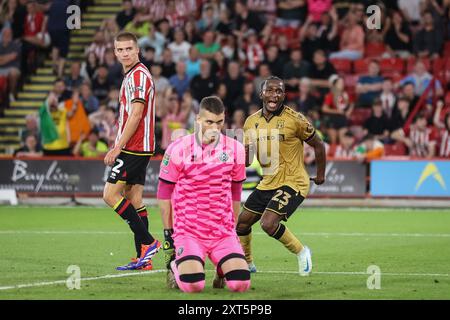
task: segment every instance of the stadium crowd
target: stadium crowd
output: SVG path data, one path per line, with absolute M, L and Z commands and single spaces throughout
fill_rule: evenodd
M 347 0 L 253 0 L 244 1 L 184 0 L 123 0 L 122 9 L 115 17 L 105 20 L 95 34 L 91 45 L 86 48 L 84 62 L 72 62 L 69 73 L 63 73 L 70 34 L 64 34 L 55 16 L 74 1 L 67 0 L 52 1 L 3 0 L 0 18 L 0 76 L 9 81 L 7 98 L 14 100 L 19 86 L 39 63 L 39 54 L 51 55 L 54 63 L 54 74 L 58 76 L 39 114 L 27 116 L 26 129 L 20 134 L 23 146 L 15 155 L 64 155 L 101 156 L 114 144 L 119 88 L 123 76 L 121 68 L 115 57 L 113 39 L 119 30 L 128 30 L 138 36 L 142 62 L 149 68 L 155 82 L 158 154 L 162 154 L 169 143 L 173 130 L 182 128 L 192 131 L 199 102 L 204 96 L 217 95 L 223 100 L 227 109 L 227 128 L 242 129 L 246 117 L 261 108 L 259 93 L 262 80 L 272 75 L 283 78 L 286 85 L 286 104 L 306 115 L 319 130 L 327 144 L 328 156 L 351 159 L 372 159 L 387 155 L 422 157 L 450 157 L 450 0 L 351 1 Z M 368 28 L 367 7 L 374 4 L 381 9 L 380 28 Z M 313 152 L 305 146 L 306 163 L 314 162 Z M 52 137 L 52 120 L 58 134 Z M 90 1 L 78 1 L 86 6 Z

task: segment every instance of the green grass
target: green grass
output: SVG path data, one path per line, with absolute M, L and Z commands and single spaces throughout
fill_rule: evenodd
M 109 209 L 89 208 L 0 207 L 0 287 L 16 286 L 22 284 L 34 284 L 34 287 L 0 290 L 0 299 L 274 299 L 450 299 L 450 210 L 352 209 L 303 209 L 294 214 L 287 225 L 299 238 L 313 250 L 313 274 L 305 279 L 296 273 L 298 267 L 296 257 L 289 253 L 280 243 L 264 234 L 258 225 L 253 228 L 253 247 L 255 260 L 259 273 L 252 275 L 252 289 L 243 294 L 233 294 L 225 290 L 215 290 L 211 288 L 213 271 L 206 271 L 207 286 L 202 294 L 188 295 L 165 287 L 165 272 L 144 273 L 128 271 L 125 277 L 99 279 L 95 277 L 120 274 L 114 267 L 126 263 L 133 253 L 132 235 L 122 220 Z M 64 281 L 70 275 L 65 272 L 70 264 L 80 266 L 82 278 L 95 278 L 90 281 L 81 281 L 81 290 L 69 290 L 64 283 L 45 285 L 35 285 L 42 282 Z M 369 276 L 366 272 L 369 265 L 377 265 L 381 270 L 381 290 L 369 290 L 366 284 Z M 157 210 L 152 208 L 150 216 L 151 229 L 160 239 L 162 227 Z M 157 270 L 163 270 L 162 253 L 155 256 L 154 265 Z M 213 270 L 212 264 L 206 263 L 207 270 Z

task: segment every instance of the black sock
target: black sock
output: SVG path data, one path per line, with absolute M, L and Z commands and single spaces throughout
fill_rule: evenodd
M 149 230 L 149 226 L 148 217 L 147 211 L 145 206 L 141 207 L 136 210 L 144 225 L 147 231 Z M 136 234 L 135 233 L 134 238 L 135 245 L 137 256 L 137 258 L 139 258 L 141 253 L 141 247 L 142 241 L 138 238 Z
M 129 224 L 130 228 L 138 239 L 140 239 L 142 244 L 149 245 L 155 240 L 145 227 L 144 223 L 141 219 L 132 205 L 127 199 L 123 198 L 115 207 L 114 210 Z

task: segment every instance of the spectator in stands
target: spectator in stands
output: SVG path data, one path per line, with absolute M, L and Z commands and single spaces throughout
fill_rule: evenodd
M 184 114 L 186 118 L 185 127 L 189 132 L 193 132 L 194 130 L 196 115 L 198 114 L 199 108 L 199 103 L 195 100 L 193 98 L 190 92 L 191 91 L 186 91 L 183 96 L 181 100 L 181 108 L 180 113 Z
M 326 52 L 327 54 L 331 52 L 337 51 L 339 47 L 338 28 L 339 23 L 337 11 L 334 6 L 329 12 L 324 12 L 321 16 L 320 25 L 319 23 L 317 32 L 320 40 L 320 48 Z
M 255 30 L 258 34 L 262 30 L 264 26 L 258 15 L 253 12 L 249 11 L 249 10 L 244 1 L 240 0 L 236 0 L 234 7 L 235 19 L 236 30 L 242 30 L 242 26 L 245 25 L 250 29 Z
M 373 135 L 375 139 L 385 142 L 389 141 L 389 135 L 390 137 L 389 128 L 389 121 L 386 115 L 384 114 L 381 100 L 377 98 L 374 101 L 372 107 L 372 113 L 370 117 L 365 121 L 363 126 L 364 128 L 364 132 L 367 136 L 367 134 Z
M 301 78 L 309 76 L 310 64 L 302 59 L 302 54 L 300 49 L 296 48 L 291 51 L 291 58 L 289 62 L 284 66 L 283 71 L 283 79 L 285 80 L 286 88 L 286 92 L 296 92 Z
M 39 127 L 38 120 L 35 114 L 28 114 L 25 118 L 25 129 L 21 131 L 20 135 L 21 141 L 21 145 L 25 145 L 25 141 L 28 135 L 33 135 L 36 137 L 40 137 L 40 132 Z M 40 145 L 40 143 L 38 140 L 38 144 Z
M 63 102 L 71 98 L 72 94 L 69 90 L 67 90 L 65 83 L 63 80 L 58 78 L 54 81 L 54 85 L 52 90 L 51 93 L 54 94 L 58 102 L 58 103 Z
M 261 86 L 265 79 L 269 78 L 272 74 L 269 65 L 265 62 L 264 62 L 260 64 L 258 68 L 258 74 L 253 80 L 254 88 L 258 91 L 260 90 Z
M 318 112 L 320 110 L 320 106 L 319 101 L 316 96 L 312 94 L 312 86 L 310 78 L 302 78 L 300 81 L 298 88 L 299 88 L 299 97 L 297 101 L 297 110 L 305 115 L 310 116 L 310 113 L 314 111 Z
M 92 91 L 94 95 L 101 102 L 107 98 L 111 85 L 109 82 L 108 77 L 108 68 L 104 65 L 100 65 L 97 70 L 97 71 L 96 75 L 92 81 Z
M 4 76 L 8 78 L 9 100 L 14 102 L 16 98 L 18 82 L 19 82 L 21 74 L 20 68 L 21 54 L 21 47 L 19 41 L 13 41 L 12 36 L 12 30 L 9 28 L 5 28 L 3 31 L 3 38 L 0 44 L 0 76 Z
M 232 116 L 232 120 L 230 128 L 234 130 L 241 129 L 243 129 L 246 117 L 246 112 L 242 109 L 236 109 L 233 114 Z
M 216 42 L 215 41 L 215 35 L 213 31 L 207 30 L 203 35 L 203 42 L 200 42 L 196 44 L 195 45 L 199 53 L 201 59 L 209 59 L 213 58 L 214 53 L 220 50 L 220 45 Z
M 386 115 L 388 119 L 391 119 L 393 112 L 394 107 L 396 103 L 396 95 L 394 94 L 393 87 L 392 79 L 388 78 L 385 78 L 382 85 L 382 91 L 380 96 L 379 97 L 381 101 L 383 109 L 383 111 Z
M 136 35 L 138 39 L 145 36 L 149 34 L 153 28 L 152 24 L 151 23 L 147 18 L 145 14 L 145 9 L 141 8 L 138 8 L 136 13 L 132 21 L 131 21 L 125 26 L 124 30 L 132 33 Z
M 227 70 L 227 66 L 228 62 L 224 55 L 222 51 L 217 51 L 214 55 L 213 59 L 211 62 L 211 73 L 214 74 L 219 78 L 223 79 L 225 76 Z
M 203 6 L 203 13 L 201 17 L 197 22 L 197 28 L 200 32 L 204 32 L 206 30 L 215 30 L 219 22 L 218 17 L 214 17 L 214 10 L 212 5 L 206 2 Z
M 420 12 L 420 4 L 421 0 L 398 0 L 398 6 L 406 20 L 414 26 L 418 25 L 421 19 Z
M 230 19 L 230 11 L 226 8 L 224 8 L 220 10 L 219 21 L 215 29 L 217 31 L 219 38 L 223 38 L 232 34 L 233 25 Z
M 73 149 L 73 155 L 77 156 L 88 157 L 102 157 L 108 152 L 108 148 L 107 144 L 99 139 L 99 133 L 95 128 L 87 135 L 83 132 L 79 138 Z M 88 137 L 86 141 L 86 136 Z
M 276 42 L 277 48 L 278 46 L 278 55 L 282 64 L 284 65 L 289 62 L 291 54 L 291 48 L 290 48 L 287 36 L 284 34 L 279 34 L 281 35 L 277 35 Z
M 161 75 L 162 70 L 161 65 L 156 63 L 152 65 L 150 70 L 152 75 L 153 83 L 154 81 L 156 93 L 162 92 L 166 90 L 170 85 L 169 80 L 165 77 Z
M 311 85 L 317 89 L 321 96 L 325 96 L 329 90 L 329 83 L 328 79 L 334 74 L 337 74 L 337 72 L 333 65 L 328 61 L 325 53 L 322 49 L 318 49 L 320 50 L 315 51 L 313 57 L 313 63 L 310 68 L 309 75 L 311 81 Z
M 426 89 L 429 85 L 433 77 L 427 70 L 425 65 L 420 59 L 415 64 L 413 72 L 401 80 L 398 85 L 403 86 L 408 83 L 412 83 L 414 87 L 414 92 L 416 96 L 421 96 Z M 436 80 L 435 84 L 435 88 L 437 96 L 443 96 L 443 90 L 440 81 Z
M 276 15 L 277 5 L 276 0 L 247 0 L 247 7 L 249 11 L 255 13 L 253 14 L 257 15 L 259 20 L 264 23 L 267 22 L 268 18 Z
M 439 137 L 438 152 L 438 156 L 444 158 L 449 159 L 450 157 L 450 112 L 447 112 L 442 123 L 438 120 L 440 119 L 435 120 L 436 127 L 439 131 Z M 439 113 L 437 109 L 435 115 L 439 115 Z
M 243 110 L 245 114 L 248 114 L 250 106 L 253 104 L 258 104 L 260 101 L 254 86 L 253 82 L 247 81 L 243 86 L 243 92 L 234 102 L 234 110 L 239 110 L 237 109 Z
M 53 70 L 60 79 L 63 75 L 65 62 L 68 53 L 70 40 L 70 31 L 67 27 L 66 24 L 68 17 L 67 9 L 70 3 L 70 0 L 60 0 L 58 1 L 52 1 L 48 13 L 48 30 L 51 40 L 52 52 Z
M 67 90 L 72 91 L 76 89 L 79 89 L 82 84 L 85 80 L 81 75 L 81 63 L 77 61 L 73 61 L 70 68 L 70 74 L 65 77 L 64 80 Z
M 174 32 L 174 41 L 169 44 L 168 47 L 171 50 L 172 54 L 172 59 L 175 64 L 179 61 L 184 61 L 188 59 L 189 57 L 189 50 L 191 46 L 185 39 L 184 33 L 182 29 L 181 28 L 177 28 Z
M 410 28 L 408 24 L 404 19 L 401 11 L 393 11 L 392 18 L 388 20 L 387 31 L 385 37 L 385 41 L 387 52 L 391 57 L 396 56 L 403 58 L 407 58 L 411 55 L 412 47 L 412 33 Z
M 92 93 L 92 91 L 89 83 L 83 83 L 80 87 L 80 100 L 87 114 L 89 115 L 97 111 L 99 107 L 99 100 Z
M 17 0 L 6 0 L 2 1 L 0 11 L 0 30 L 4 28 L 11 28 L 13 34 L 12 38 L 15 40 L 21 38 L 23 34 L 24 30 L 25 22 L 26 10 L 26 6 L 22 4 L 22 3 Z
M 334 152 L 330 151 L 333 149 L 331 147 L 329 151 L 333 153 L 332 154 L 328 155 L 335 158 L 346 159 L 354 159 L 356 156 L 355 144 L 356 140 L 354 136 L 350 130 L 347 130 L 343 135 L 341 140 L 339 144 L 335 147 Z
M 169 48 L 165 48 L 163 51 L 162 57 L 160 65 L 161 65 L 162 71 L 161 75 L 167 78 L 168 79 L 173 75 L 176 73 L 175 67 L 175 63 L 172 60 L 172 54 Z
M 281 0 L 277 2 L 277 16 L 276 25 L 280 27 L 287 27 L 298 28 L 302 22 L 306 21 L 307 11 L 307 6 L 306 1 L 302 0 Z
M 180 102 L 176 93 L 173 90 L 169 89 L 164 93 L 164 108 L 166 109 L 166 113 L 162 119 L 162 138 L 161 147 L 165 150 L 169 144 L 173 141 L 172 133 L 176 130 L 185 128 L 185 124 L 187 119 L 187 114 L 181 112 L 181 107 Z
M 87 54 L 93 52 L 98 60 L 99 64 L 103 64 L 104 62 L 106 50 L 112 48 L 112 44 L 107 42 L 106 41 L 105 37 L 103 32 L 99 30 L 95 34 L 93 43 L 87 48 L 86 53 Z
M 186 71 L 189 78 L 191 79 L 195 76 L 199 74 L 200 74 L 200 67 L 201 61 L 199 57 L 198 49 L 194 46 L 192 46 L 189 51 L 189 57 L 187 61 L 186 62 Z
M 230 60 L 245 61 L 245 54 L 242 49 L 240 45 L 238 45 L 238 41 L 236 36 L 234 35 L 228 35 L 226 38 L 225 44 L 221 47 L 221 51 L 224 55 L 226 59 Z
M 108 81 L 111 85 L 112 87 L 116 88 L 120 88 L 122 82 L 123 76 L 123 69 L 121 65 L 117 60 L 113 49 L 107 49 L 105 53 L 105 65 L 108 69 Z
M 340 43 L 340 52 L 335 52 L 330 55 L 330 59 L 347 59 L 354 60 L 361 59 L 364 54 L 364 44 L 365 36 L 363 28 L 357 22 L 357 18 L 355 14 L 350 11 L 347 17 L 348 21 L 341 36 Z
M 150 70 L 152 65 L 156 63 L 155 60 L 155 50 L 154 48 L 150 46 L 147 46 L 142 49 L 142 57 L 141 62 Z
M 250 73 L 255 74 L 258 66 L 264 59 L 264 51 L 262 45 L 258 41 L 258 37 L 255 31 L 251 29 L 247 34 L 247 40 L 245 46 L 246 63 L 247 69 Z
M 363 140 L 363 142 L 356 147 L 356 158 L 362 161 L 369 161 L 379 159 L 383 157 L 384 153 L 384 146 L 382 142 L 378 140 L 375 136 L 368 134 Z
M 392 136 L 394 140 L 404 143 L 408 147 L 410 156 L 418 157 L 423 158 L 432 158 L 436 153 L 437 138 L 435 130 L 427 125 L 427 119 L 423 113 L 419 113 L 415 118 L 414 122 L 409 128 L 405 129 L 401 128 L 393 132 Z
M 167 40 L 161 33 L 157 31 L 156 27 L 152 24 L 149 28 L 148 33 L 138 39 L 138 43 L 139 47 L 141 50 L 146 47 L 153 47 L 155 51 L 155 60 L 159 62 L 162 58 L 163 51 Z
M 216 92 L 219 83 L 217 77 L 211 74 L 211 68 L 209 60 L 202 60 L 200 66 L 200 74 L 193 77 L 191 81 L 190 88 L 193 98 L 197 100 L 197 101 L 201 101 L 203 97 L 211 95 Z
M 92 128 L 93 128 L 99 132 L 99 138 L 106 142 L 110 148 L 114 145 L 117 132 L 118 129 L 116 117 L 115 110 L 111 108 L 107 108 L 105 104 L 99 107 L 99 110 L 89 115 L 89 120 Z
M 202 40 L 198 33 L 196 29 L 196 25 L 195 20 L 189 20 L 185 23 L 184 28 L 184 30 L 186 38 L 186 41 L 190 43 L 192 45 L 201 42 Z
M 39 143 L 38 140 L 37 136 L 33 134 L 28 134 L 25 139 L 25 141 L 24 146 L 14 151 L 14 156 L 17 157 L 41 157 L 43 154 L 42 148 Z
M 124 29 L 127 24 L 133 20 L 136 14 L 136 10 L 133 6 L 131 0 L 123 0 L 122 6 L 123 10 L 116 14 L 116 22 L 120 29 L 120 30 Z
M 229 116 L 233 115 L 234 108 L 234 104 L 238 97 L 242 95 L 245 82 L 246 82 L 245 78 L 242 76 L 239 63 L 235 61 L 231 61 L 228 65 L 226 75 L 223 81 L 227 88 L 227 95 L 224 104 L 228 107 L 227 111 Z
M 179 61 L 176 65 L 176 74 L 171 77 L 170 77 L 169 81 L 170 85 L 174 88 L 175 92 L 177 93 L 180 100 L 183 96 L 185 92 L 189 89 L 190 81 L 186 73 L 186 65 L 183 61 Z
M 87 58 L 86 59 L 82 64 L 81 69 L 81 73 L 82 77 L 87 78 L 91 81 L 94 77 L 96 70 L 98 66 L 99 65 L 98 60 L 94 52 L 91 52 L 87 54 Z
M 266 51 L 266 58 L 264 62 L 265 65 L 266 63 L 269 67 L 271 74 L 280 77 L 282 76 L 284 64 L 283 63 L 279 57 L 279 50 L 277 46 L 275 45 L 269 45 L 269 46 Z M 259 86 L 254 86 L 259 89 Z
M 91 129 L 89 121 L 84 108 L 81 102 L 79 93 L 78 89 L 73 91 L 72 98 L 64 102 L 64 106 L 67 112 L 67 118 L 69 131 L 70 143 L 71 148 L 76 144 L 80 137 L 83 132 L 86 136 L 90 131 Z
M 104 19 L 99 29 L 103 34 L 104 36 L 105 42 L 108 43 L 112 44 L 114 41 L 114 37 L 119 33 L 120 29 L 116 22 L 114 18 L 109 18 L 111 19 Z
M 321 48 L 322 43 L 320 37 L 318 30 L 318 25 L 315 23 L 313 23 L 313 17 L 309 14 L 306 20 L 301 29 L 300 35 L 300 39 L 302 51 L 303 56 L 305 60 L 311 63 L 313 59 L 314 52 Z
M 70 133 L 67 118 L 67 112 L 63 104 L 59 104 L 57 96 L 52 91 L 48 97 L 46 102 L 40 110 L 40 115 L 41 131 L 43 142 L 43 151 L 45 156 L 71 156 L 70 144 Z M 47 133 L 51 130 L 53 133 L 48 140 L 47 138 Z
M 358 95 L 358 106 L 363 107 L 370 107 L 373 103 L 376 97 L 377 97 L 381 94 L 383 81 L 384 79 L 380 74 L 380 70 L 379 63 L 375 60 L 370 60 L 368 67 L 368 74 L 364 76 L 360 76 L 358 82 L 356 86 L 356 91 Z
M 348 120 L 353 110 L 353 106 L 346 91 L 345 90 L 344 79 L 336 75 L 330 76 L 330 84 L 331 90 L 325 97 L 323 105 L 321 109 L 328 128 L 328 135 L 330 139 L 329 144 L 336 144 L 345 132 L 348 125 Z
M 225 101 L 227 98 L 227 89 L 226 85 L 222 82 L 219 82 L 217 89 L 214 95 L 218 96 L 222 101 Z M 229 106 L 225 105 L 225 108 L 228 109 L 228 107 Z
M 329 12 L 332 8 L 332 0 L 307 0 L 308 12 L 312 19 L 312 22 L 316 23 L 320 22 L 323 13 Z
M 414 46 L 414 52 L 420 57 L 425 57 L 438 58 L 441 50 L 443 42 L 443 34 L 440 30 L 435 27 L 435 23 L 432 15 L 430 11 L 426 11 L 423 15 L 423 25 L 416 34 L 413 42 Z
M 391 133 L 391 138 L 393 132 L 403 127 L 407 120 L 410 113 L 411 108 L 410 105 L 410 101 L 407 97 L 401 96 L 400 96 L 395 107 L 394 108 L 392 114 L 392 116 L 389 123 L 389 129 Z

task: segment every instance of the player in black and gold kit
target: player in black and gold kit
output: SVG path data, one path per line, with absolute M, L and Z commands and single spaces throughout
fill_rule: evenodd
M 326 159 L 325 149 L 322 141 L 312 125 L 305 116 L 284 105 L 285 89 L 283 81 L 276 77 L 271 77 L 263 82 L 260 94 L 263 104 L 262 109 L 248 117 L 244 125 L 247 164 L 251 163 L 255 154 L 263 169 L 263 178 L 255 190 L 245 202 L 243 210 L 239 216 L 236 229 L 245 253 L 247 262 L 251 271 L 256 272 L 251 252 L 251 226 L 260 220 L 262 229 L 270 236 L 278 240 L 291 252 L 298 256 L 300 275 L 309 275 L 312 269 L 311 252 L 307 246 L 303 246 L 295 236 L 282 222 L 288 219 L 308 195 L 310 180 L 319 185 L 324 183 Z M 317 174 L 315 178 L 310 178 L 304 166 L 303 153 L 303 141 L 314 147 L 317 167 Z

